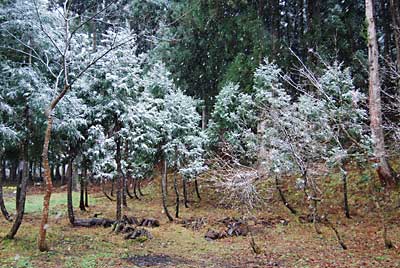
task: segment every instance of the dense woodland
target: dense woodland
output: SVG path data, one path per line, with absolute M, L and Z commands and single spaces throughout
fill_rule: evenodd
M 358 216 L 348 200 L 358 193 L 376 214 L 365 213 L 364 222 L 376 217 L 382 247 L 397 252 L 399 224 L 400 142 L 400 2 L 396 0 L 335 1 L 331 0 L 188 0 L 184 1 L 150 0 L 0 0 L 0 208 L 5 222 L 0 225 L 4 232 L 3 242 L 18 237 L 18 229 L 23 229 L 26 201 L 31 191 L 39 189 L 43 202 L 40 215 L 36 215 L 37 248 L 43 252 L 51 250 L 53 241 L 45 237 L 53 224 L 50 203 L 53 191 L 65 193 L 65 224 L 76 227 L 111 226 L 114 232 L 128 233 L 125 239 L 152 238 L 151 231 L 137 226 L 160 226 L 160 219 L 146 218 L 139 222 L 134 217 L 136 203 L 144 203 L 145 188 L 155 183 L 160 202 L 161 218 L 171 225 L 184 216 L 182 209 L 190 210 L 195 200 L 238 211 L 241 220 L 230 222 L 226 233 L 209 230 L 205 237 L 211 240 L 249 234 L 251 248 L 255 256 L 264 251 L 257 243 L 250 228 L 242 228 L 243 222 L 270 207 L 280 206 L 280 210 L 313 227 L 317 235 L 326 227 L 342 250 L 350 250 L 343 236 L 342 222 Z M 90 197 L 98 192 L 113 214 L 91 216 Z M 79 210 L 73 206 L 73 192 L 79 192 Z M 329 195 L 325 186 L 332 180 L 337 182 Z M 330 201 L 339 204 L 339 211 L 331 212 Z M 274 201 L 265 201 L 268 191 L 274 191 Z M 399 258 L 390 260 L 390 267 L 399 267 Z M 4 204 L 15 202 L 15 210 Z

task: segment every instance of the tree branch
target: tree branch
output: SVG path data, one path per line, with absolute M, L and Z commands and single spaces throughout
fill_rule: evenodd
M 39 21 L 39 23 L 41 30 L 47 37 L 56 49 L 58 52 L 62 57 L 64 56 L 60 48 L 59 48 L 54 40 L 44 28 L 41 18 L 37 5 L 36 0 L 33 0 L 35 8 L 36 13 Z

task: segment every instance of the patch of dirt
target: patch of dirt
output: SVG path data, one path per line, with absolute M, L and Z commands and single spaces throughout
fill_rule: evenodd
M 285 219 L 281 217 L 272 217 L 268 218 L 266 217 L 263 217 L 255 219 L 255 225 L 262 225 L 266 227 L 273 227 L 279 224 L 281 224 L 285 226 L 289 224 L 289 220 Z
M 188 261 L 184 259 L 162 254 L 150 254 L 146 255 L 135 255 L 124 259 L 131 263 L 139 267 L 156 267 L 154 266 L 169 267 L 165 265 L 171 265 L 171 267 L 175 267 L 172 265 L 184 264 L 188 264 L 189 262 Z

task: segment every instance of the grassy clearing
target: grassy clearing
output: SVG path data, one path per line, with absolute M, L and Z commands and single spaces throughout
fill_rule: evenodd
M 33 194 L 31 195 L 27 195 L 25 209 L 25 213 L 32 214 L 39 213 L 42 211 L 43 201 L 43 194 Z M 53 193 L 51 198 L 50 207 L 50 213 L 53 214 L 59 212 L 65 213 L 66 201 L 66 193 Z M 5 205 L 10 213 L 15 213 L 15 198 L 9 197 L 5 199 Z M 75 192 L 73 194 L 73 203 L 76 208 L 79 204 L 79 193 Z M 96 200 L 97 199 L 93 199 L 91 204 L 95 204 Z M 5 190 L 9 190 L 9 188 Z
M 50 224 L 48 239 L 52 250 L 41 254 L 36 248 L 36 242 L 41 209 L 42 195 L 29 195 L 27 202 L 27 213 L 16 239 L 12 241 L 2 241 L 0 245 L 0 267 L 64 267 L 68 268 L 137 267 L 127 259 L 135 255 L 157 255 L 164 254 L 181 261 L 172 264 L 153 267 L 300 267 L 341 267 L 345 268 L 358 267 L 400 267 L 400 253 L 398 249 L 389 250 L 383 249 L 382 232 L 378 215 L 368 208 L 367 198 L 358 193 L 351 195 L 352 210 L 355 216 L 351 219 L 345 219 L 342 215 L 339 202 L 325 205 L 334 212 L 333 219 L 349 248 L 346 252 L 339 247 L 332 231 L 322 226 L 323 235 L 319 235 L 315 233 L 311 224 L 300 223 L 296 217 L 291 216 L 279 202 L 271 200 L 264 209 L 253 213 L 258 218 L 273 218 L 279 216 L 289 220 L 289 225 L 279 224 L 268 227 L 262 226 L 254 232 L 254 239 L 263 251 L 259 256 L 253 255 L 249 245 L 249 237 L 236 237 L 208 242 L 203 237 L 209 228 L 218 230 L 222 227 L 216 222 L 224 217 L 241 215 L 238 211 L 215 207 L 209 197 L 203 196 L 202 203 L 192 203 L 190 209 L 182 208 L 181 218 L 200 217 L 207 217 L 207 225 L 196 231 L 184 228 L 178 221 L 168 223 L 162 210 L 160 198 L 158 194 L 159 186 L 154 182 L 145 188 L 146 196 L 140 200 L 128 200 L 129 209 L 125 209 L 125 214 L 140 217 L 152 217 L 161 220 L 161 226 L 150 230 L 154 238 L 144 242 L 129 240 L 123 240 L 122 235 L 112 234 L 110 228 L 74 228 L 69 225 L 66 216 L 66 193 L 55 193 L 52 197 Z M 75 211 L 78 217 L 92 217 L 94 213 L 103 212 L 102 217 L 114 217 L 114 203 L 109 201 L 100 193 L 91 193 L 90 198 L 90 210 L 86 212 Z M 395 211 L 388 216 L 391 221 L 389 233 L 395 245 L 400 246 L 400 234 L 399 213 Z M 0 218 L 0 239 L 8 230 L 11 225 Z M 8 197 L 6 201 L 9 208 L 13 206 L 14 198 Z M 331 182 L 331 193 L 337 191 L 337 185 Z M 56 213 L 62 211 L 64 216 L 57 220 Z M 75 208 L 78 204 L 78 195 L 74 194 Z M 170 200 L 172 205 L 172 195 Z

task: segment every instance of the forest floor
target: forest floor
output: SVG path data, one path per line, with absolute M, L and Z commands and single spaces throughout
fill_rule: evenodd
M 159 185 L 153 181 L 143 189 L 145 196 L 140 200 L 128 200 L 128 208 L 123 213 L 129 216 L 152 218 L 160 220 L 160 227 L 148 228 L 154 238 L 146 241 L 140 240 L 124 240 L 122 234 L 114 234 L 110 228 L 97 227 L 85 228 L 72 227 L 68 222 L 66 211 L 66 195 L 65 188 L 58 188 L 52 197 L 48 238 L 52 250 L 42 253 L 38 251 L 36 243 L 43 195 L 32 186 L 27 199 L 27 206 L 24 221 L 15 239 L 0 241 L 0 267 L 71 267 L 75 268 L 116 267 L 286 267 L 372 267 L 400 267 L 400 216 L 398 208 L 388 213 L 388 233 L 396 248 L 385 250 L 382 238 L 382 227 L 379 215 L 365 199 L 367 195 L 356 183 L 350 185 L 350 202 L 352 213 L 352 219 L 346 219 L 341 213 L 339 192 L 332 188 L 329 194 L 337 197 L 337 203 L 324 204 L 334 213 L 331 217 L 348 248 L 344 250 L 340 247 L 332 230 L 321 225 L 322 234 L 316 234 L 313 224 L 300 221 L 298 217 L 291 215 L 281 203 L 277 201 L 274 191 L 266 192 L 269 197 L 263 209 L 247 214 L 255 242 L 262 251 L 255 256 L 250 245 L 251 236 L 234 236 L 208 242 L 204 237 L 208 230 L 222 230 L 226 227 L 220 222 L 227 217 L 242 217 L 244 213 L 236 210 L 216 206 L 216 195 L 208 197 L 203 189 L 201 202 L 194 197 L 188 209 L 181 206 L 181 217 L 170 224 L 161 208 L 161 199 L 159 195 Z M 89 212 L 80 212 L 78 206 L 78 194 L 74 193 L 74 202 L 77 218 L 88 218 L 97 213 L 102 213 L 100 217 L 113 218 L 115 204 L 104 197 L 101 191 L 94 191 L 91 187 Z M 9 186 L 6 190 L 6 205 L 11 211 L 14 203 L 13 190 Z M 12 225 L 0 217 L 0 240 Z M 200 223 L 194 229 L 185 227 L 181 221 L 185 219 L 198 219 Z M 169 193 L 172 201 L 173 190 L 169 189 Z M 300 199 L 293 194 L 293 199 Z M 169 209 L 174 212 L 173 205 Z

